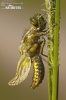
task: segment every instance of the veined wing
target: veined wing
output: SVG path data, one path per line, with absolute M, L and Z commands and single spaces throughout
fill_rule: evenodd
M 15 77 L 8 83 L 10 86 L 18 85 L 19 84 L 26 79 L 30 70 L 31 64 L 31 58 L 29 56 L 23 55 L 22 55 L 18 63 Z

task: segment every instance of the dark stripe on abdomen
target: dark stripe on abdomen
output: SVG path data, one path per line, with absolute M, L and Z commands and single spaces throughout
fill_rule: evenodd
M 41 57 L 37 55 L 38 56 L 34 56 L 33 60 L 33 64 L 34 72 L 32 80 L 31 88 L 33 88 L 33 89 L 37 87 L 42 81 L 44 77 L 45 72 L 44 67 L 44 63 L 43 65 L 42 58 Z

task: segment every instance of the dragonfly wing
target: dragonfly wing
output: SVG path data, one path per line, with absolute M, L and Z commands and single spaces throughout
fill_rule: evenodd
M 10 81 L 9 82 L 8 84 L 11 86 L 18 85 L 19 84 L 26 79 L 30 70 L 31 64 L 31 58 L 27 56 L 23 55 L 22 55 L 18 63 L 15 77 Z

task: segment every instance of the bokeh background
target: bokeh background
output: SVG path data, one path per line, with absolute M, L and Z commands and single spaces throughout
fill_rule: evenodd
M 9 80 L 13 78 L 15 74 L 16 70 L 17 63 L 20 57 L 20 52 L 19 54 L 18 47 L 19 47 L 22 36 L 24 33 L 25 29 L 28 29 L 31 25 L 30 26 L 29 18 L 33 16 L 36 13 L 44 13 L 41 11 L 42 7 L 41 6 L 44 2 L 44 0 L 31 0 L 33 1 L 27 0 L 9 0 L 0 0 L 0 100 L 48 100 L 48 66 L 45 61 L 44 63 L 45 67 L 45 77 L 41 85 L 34 90 L 33 91 L 30 87 L 32 79 L 33 72 L 33 68 L 31 68 L 31 70 L 29 74 L 27 79 L 24 82 L 17 86 L 13 87 L 8 86 L 8 84 Z M 66 5 L 65 6 L 66 1 L 65 0 L 61 0 L 61 4 L 60 9 L 61 13 L 60 34 L 60 55 L 59 60 L 60 58 L 60 63 L 59 68 L 60 66 L 59 79 L 59 100 L 66 100 L 66 67 L 66 47 L 65 43 L 66 37 L 66 11 L 65 13 Z M 15 2 L 16 3 L 24 2 L 23 9 L 19 10 L 7 10 L 1 9 L 2 5 L 1 4 L 2 2 L 9 3 L 9 2 L 11 3 Z M 44 53 L 47 54 L 47 50 L 46 50 L 47 45 L 44 50 Z

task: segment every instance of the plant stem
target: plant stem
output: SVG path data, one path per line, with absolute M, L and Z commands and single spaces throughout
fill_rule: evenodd
M 53 91 L 52 100 L 58 100 L 58 87 L 59 73 L 59 56 L 58 58 L 59 54 L 59 36 L 60 22 L 60 0 L 56 0 L 56 6 L 55 19 L 55 23 L 57 23 L 56 27 L 55 25 L 54 34 L 54 62 L 53 75 Z
M 47 18 L 48 22 L 47 20 L 49 29 L 48 38 L 48 58 L 49 62 L 48 75 L 49 79 L 48 77 L 48 88 L 49 96 L 49 100 L 58 100 L 58 85 L 59 71 L 59 33 L 60 19 L 60 0 L 52 0 L 52 2 L 49 0 L 45 0 L 45 1 L 47 12 L 48 20 Z

